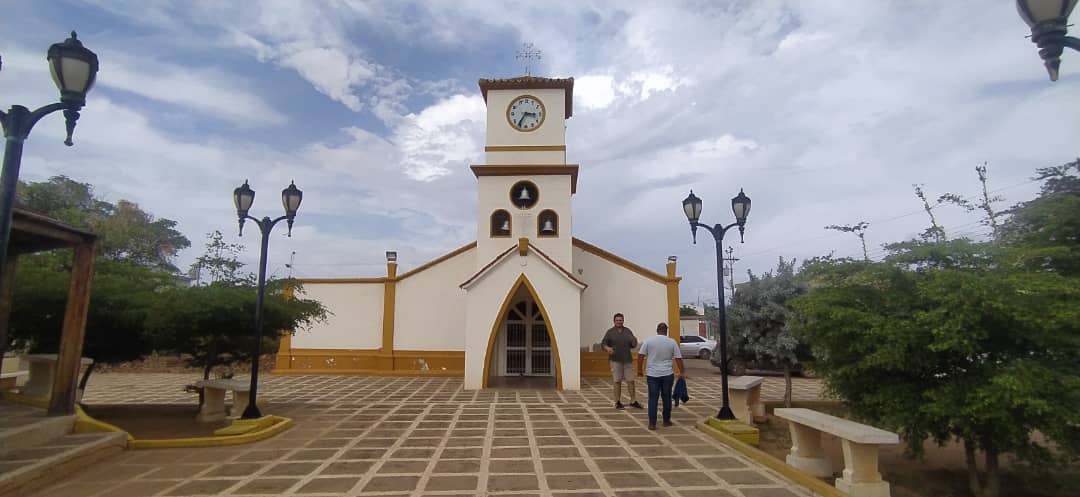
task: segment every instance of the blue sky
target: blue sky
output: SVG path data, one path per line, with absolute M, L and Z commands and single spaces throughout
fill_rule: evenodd
M 107 200 L 129 199 L 160 217 L 174 219 L 194 244 L 177 261 L 185 268 L 200 254 L 204 234 L 216 229 L 249 246 L 248 261 L 257 257 L 255 232 L 237 239 L 230 191 L 247 178 L 258 194 L 252 214 L 279 215 L 277 193 L 293 179 L 306 195 L 291 239 L 275 231 L 268 271 L 282 277 L 291 252 L 296 251 L 294 276 L 359 277 L 382 275 L 384 250 L 395 249 L 405 270 L 475 239 L 475 180 L 467 166 L 483 162 L 484 108 L 476 80 L 522 75 L 513 53 L 526 41 L 544 52 L 532 74 L 576 79 L 574 117 L 567 121 L 568 162 L 581 164 L 578 194 L 574 197 L 574 235 L 660 272 L 668 255 L 678 255 L 684 301 L 716 299 L 712 241 L 692 246 L 680 203 L 691 187 L 705 202 L 703 222 L 731 222 L 729 201 L 742 187 L 754 202 L 743 245 L 734 237 L 737 281 L 775 266 L 777 257 L 804 259 L 832 251 L 841 256 L 862 255 L 856 237 L 823 229 L 824 225 L 870 222 L 867 238 L 873 256 L 882 255 L 880 244 L 912 237 L 928 225 L 911 185 L 922 184 L 931 198 L 948 191 L 972 197 L 980 191 L 973 167 L 986 162 L 1002 207 L 1030 198 L 1039 186 L 1029 180 L 1035 168 L 1060 164 L 1080 156 L 1080 54 L 1065 53 L 1060 82 L 1050 83 L 1011 1 L 982 0 L 886 2 L 813 1 L 589 2 L 252 1 L 242 2 L 45 1 L 7 2 L 0 23 L 0 105 L 40 106 L 57 98 L 44 61 L 45 50 L 73 29 L 101 59 L 101 72 L 76 131 L 74 148 L 62 147 L 62 119 L 53 116 L 38 124 L 26 147 L 21 178 L 35 182 L 60 173 L 90 184 Z M 950 235 L 983 236 L 977 215 L 944 206 L 934 209 Z

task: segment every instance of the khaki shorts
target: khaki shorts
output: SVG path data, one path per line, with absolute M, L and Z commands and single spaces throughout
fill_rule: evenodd
M 621 363 L 613 361 L 609 361 L 609 365 L 612 373 L 614 383 L 628 383 L 634 381 L 634 377 L 633 363 Z

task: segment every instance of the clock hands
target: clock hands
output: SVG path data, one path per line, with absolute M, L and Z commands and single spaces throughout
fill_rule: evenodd
M 516 125 L 520 128 L 526 116 L 530 116 L 536 117 L 536 113 L 530 112 L 524 112 L 521 117 L 518 121 Z

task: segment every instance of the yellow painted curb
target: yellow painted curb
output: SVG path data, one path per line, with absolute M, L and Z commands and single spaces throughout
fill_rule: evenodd
M 848 495 L 823 481 L 808 474 L 804 473 L 757 448 L 743 442 L 733 436 L 711 426 L 706 421 L 695 425 L 699 430 L 755 461 L 775 471 L 810 490 L 816 495 L 823 497 L 849 497 Z
M 79 433 L 104 432 L 120 432 L 125 433 L 129 444 L 135 439 L 131 434 L 116 426 L 106 422 L 95 419 L 90 416 L 83 410 L 81 406 L 76 405 L 76 418 L 72 433 Z
M 739 440 L 744 443 L 756 446 L 760 444 L 760 432 L 757 428 L 747 424 L 739 420 L 721 420 L 714 417 L 710 417 L 705 421 L 709 426 Z
M 282 432 L 291 426 L 293 420 L 285 417 L 269 415 L 254 421 L 255 429 L 251 429 L 252 422 L 248 420 L 238 420 L 233 423 L 242 422 L 238 425 L 249 429 L 237 434 L 225 434 L 217 436 L 173 439 L 136 439 L 129 442 L 128 447 L 134 449 L 168 448 L 187 447 L 205 447 L 233 445 L 250 443 L 268 438 Z M 219 433 L 229 429 L 224 427 L 214 433 Z

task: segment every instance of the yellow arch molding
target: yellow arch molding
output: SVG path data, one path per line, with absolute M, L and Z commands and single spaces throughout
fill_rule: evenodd
M 520 287 L 525 287 L 539 308 L 545 323 L 547 332 L 552 345 L 552 350 L 555 360 L 556 386 L 558 390 L 562 390 L 563 386 L 562 378 L 561 359 L 559 354 L 557 341 L 553 331 L 553 325 L 551 319 L 537 293 L 525 274 L 521 274 L 511 287 L 500 308 L 492 327 L 485 353 L 482 388 L 489 388 L 491 359 L 499 327 L 515 295 Z

